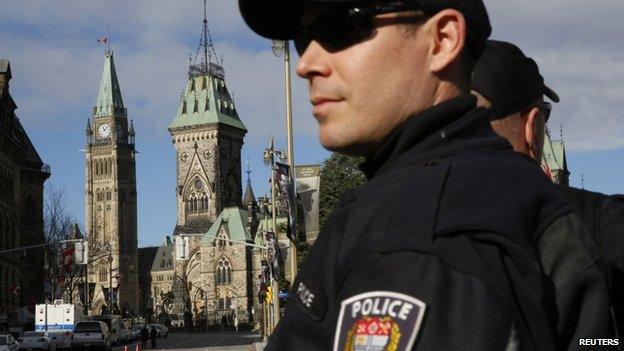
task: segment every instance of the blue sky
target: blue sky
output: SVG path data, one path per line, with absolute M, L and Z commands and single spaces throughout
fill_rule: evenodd
M 18 105 L 17 113 L 44 161 L 52 166 L 52 175 L 47 184 L 64 190 L 70 210 L 81 224 L 84 214 L 84 129 L 96 99 L 103 66 L 105 46 L 97 43 L 97 38 L 110 34 L 122 93 L 129 117 L 135 121 L 138 154 L 137 163 L 139 246 L 159 244 L 175 227 L 175 154 L 167 126 L 173 119 L 186 78 L 189 53 L 195 54 L 201 33 L 202 4 L 200 0 L 123 1 L 35 0 L 3 0 L 0 18 L 0 57 L 11 60 L 12 73 L 11 92 Z M 583 173 L 585 188 L 610 193 L 623 193 L 624 119 L 621 112 L 624 93 L 624 24 L 619 17 L 624 11 L 622 0 L 604 0 L 597 6 L 578 0 L 486 0 L 494 30 L 492 38 L 514 42 L 539 63 L 548 84 L 560 94 L 562 101 L 554 107 L 550 123 L 553 134 L 558 135 L 561 124 L 567 145 L 572 184 L 579 187 Z M 242 159 L 249 159 L 256 196 L 267 192 L 269 173 L 262 163 L 262 152 L 270 136 L 275 136 L 279 147 L 285 148 L 283 62 L 272 54 L 269 41 L 256 36 L 243 24 L 234 0 L 208 0 L 208 22 L 217 53 L 223 57 L 227 86 L 234 95 L 239 115 L 248 128 Z M 320 163 L 328 154 L 318 145 L 315 124 L 308 105 L 306 83 L 293 74 L 293 100 L 295 136 L 295 159 L 297 164 Z

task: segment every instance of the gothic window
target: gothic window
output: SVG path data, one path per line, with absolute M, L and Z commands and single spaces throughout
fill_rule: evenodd
M 195 91 L 195 79 L 191 79 L 191 84 L 190 89 L 191 93 L 193 91 Z
M 220 251 L 221 250 L 225 249 L 227 242 L 225 234 L 222 231 L 218 236 L 217 240 L 217 244 Z
M 186 100 L 185 102 L 184 100 L 182 107 L 182 112 L 180 113 L 185 114 L 187 113 L 187 111 Z
M 104 282 L 107 281 L 107 273 L 106 268 L 100 268 L 99 275 L 99 280 L 100 282 Z
M 218 305 L 218 309 L 220 310 L 224 310 L 225 308 L 225 299 L 223 298 L 219 298 Z
M 112 192 L 108 191 L 106 193 L 106 200 L 109 201 L 111 200 L 111 193 Z
M 209 99 L 206 99 L 205 104 L 205 111 L 209 111 Z
M 229 260 L 226 259 L 228 258 L 222 257 L 217 266 L 216 271 L 216 279 L 217 285 L 221 285 L 230 284 L 231 282 L 231 266 Z
M 204 210 L 208 210 L 208 197 L 205 191 L 202 195 L 201 202 L 202 200 L 202 206 Z
M 195 112 L 193 113 L 198 112 L 198 102 L 196 99 L 194 102 L 193 112 Z
M 226 297 L 225 300 L 225 309 L 229 309 L 231 305 L 231 299 L 230 297 Z

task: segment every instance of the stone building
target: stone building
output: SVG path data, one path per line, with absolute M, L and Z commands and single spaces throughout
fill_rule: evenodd
M 170 237 L 166 236 L 164 244 L 159 247 L 154 257 L 150 273 L 150 288 L 152 299 L 150 303 L 153 313 L 155 317 L 164 316 L 168 315 L 171 311 L 172 307 L 164 297 L 168 293 L 172 291 L 174 285 L 175 269 L 175 263 L 173 255 L 173 245 Z
M 6 60 L 0 60 L 0 251 L 44 242 L 43 223 L 43 196 L 44 182 L 50 175 L 50 167 L 44 164 L 30 140 L 15 112 L 17 106 L 9 91 L 9 82 L 12 77 L 10 62 Z M 30 305 L 42 300 L 43 264 L 43 249 L 0 254 L 0 332 L 16 322 L 17 309 L 21 306 Z
M 152 279 L 151 273 L 153 264 L 159 248 L 158 246 L 153 246 L 149 247 L 143 247 L 138 249 L 139 281 L 139 314 L 147 318 L 152 317 L 154 313 L 153 306 L 152 295 L 151 293 L 152 289 L 151 285 Z
M 124 106 L 113 58 L 113 51 L 106 50 L 104 60 L 104 67 L 96 104 L 92 112 L 92 118 L 87 124 L 85 202 L 85 220 L 87 237 L 109 255 L 102 255 L 89 266 L 90 295 L 92 295 L 91 313 L 96 314 L 107 313 L 112 307 L 112 312 L 126 315 L 138 310 L 139 304 L 137 291 L 139 287 L 138 272 L 137 217 L 134 127 L 132 121 L 128 121 L 127 110 Z
M 554 183 L 567 186 L 569 185 L 569 177 L 570 173 L 568 169 L 565 146 L 562 134 L 559 139 L 552 139 L 548 128 L 545 132 L 542 161 L 542 166 L 544 170 Z

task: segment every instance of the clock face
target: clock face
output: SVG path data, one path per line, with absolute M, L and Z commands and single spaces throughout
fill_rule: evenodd
M 110 130 L 110 126 L 107 124 L 103 124 L 99 126 L 98 131 L 100 137 L 104 137 L 105 138 L 109 136 L 111 131 Z

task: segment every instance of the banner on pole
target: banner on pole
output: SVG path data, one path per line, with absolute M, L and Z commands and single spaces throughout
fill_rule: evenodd
M 274 278 L 278 280 L 282 277 L 281 267 L 283 266 L 283 259 L 275 233 L 271 232 L 265 232 L 265 239 L 268 250 L 268 257 L 269 263 L 272 268 Z
M 294 195 L 292 191 L 292 182 L 289 171 L 289 166 L 278 162 L 276 163 L 275 178 L 277 181 L 277 189 L 279 193 L 278 199 L 282 208 L 283 208 L 286 214 L 288 222 L 287 229 L 287 235 L 291 241 L 296 242 L 295 221 L 295 206 Z
M 319 224 L 320 183 L 320 165 L 303 165 L 299 166 L 295 166 L 296 191 L 297 197 L 296 203 L 297 211 L 297 230 L 300 237 L 305 237 L 307 242 L 311 244 L 315 241 L 320 229 Z

